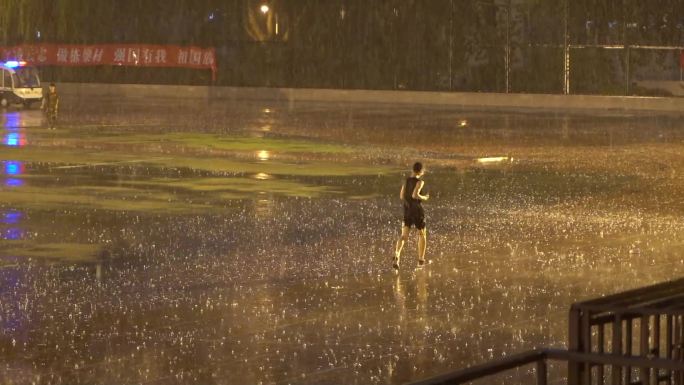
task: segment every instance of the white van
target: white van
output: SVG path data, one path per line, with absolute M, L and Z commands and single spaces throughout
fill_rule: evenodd
M 9 61 L 5 62 L 0 62 L 0 107 L 6 107 L 12 104 L 22 104 L 28 108 L 42 100 L 43 94 L 37 69 L 28 65 L 22 61 Z

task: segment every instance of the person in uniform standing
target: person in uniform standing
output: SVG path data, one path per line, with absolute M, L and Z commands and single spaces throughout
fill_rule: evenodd
M 43 108 L 47 115 L 48 125 L 48 129 L 56 129 L 56 125 L 58 113 L 59 103 L 59 97 L 54 83 L 50 83 L 48 91 L 43 100 Z

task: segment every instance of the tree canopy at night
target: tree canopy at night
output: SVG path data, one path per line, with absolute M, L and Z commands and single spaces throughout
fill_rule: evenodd
M 430 0 L 386 0 L 372 1 L 350 0 L 230 0 L 172 0 L 161 2 L 134 0 L 99 2 L 84 0 L 0 0 L 1 41 L 3 45 L 46 42 L 68 44 L 125 43 L 194 45 L 216 48 L 218 60 L 218 83 L 222 85 L 479 91 L 544 92 L 557 93 L 563 90 L 563 60 L 565 44 L 576 45 L 572 53 L 573 89 L 587 93 L 621 93 L 625 77 L 668 77 L 676 70 L 677 54 L 674 50 L 640 50 L 639 46 L 678 47 L 684 45 L 684 5 L 682 0 L 639 1 L 635 0 L 577 0 L 568 2 L 543 0 Z M 207 75 L 194 72 L 102 69 L 79 70 L 53 69 L 52 76 L 64 80 L 188 83 L 204 84 L 210 81 Z M 600 45 L 629 45 L 632 53 L 601 49 Z

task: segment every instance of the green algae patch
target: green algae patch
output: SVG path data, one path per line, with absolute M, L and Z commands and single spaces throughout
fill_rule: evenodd
M 252 197 L 256 194 L 270 194 L 294 197 L 319 197 L 326 194 L 334 194 L 338 191 L 329 186 L 312 185 L 296 181 L 273 179 L 266 174 L 256 174 L 254 178 L 235 177 L 227 178 L 157 178 L 147 181 L 135 181 L 126 183 L 139 187 L 172 189 L 176 191 L 180 189 L 192 192 L 201 192 L 211 194 L 218 200 L 245 199 Z
M 195 149 L 207 149 L 240 152 L 251 152 L 266 151 L 276 153 L 325 154 L 347 154 L 355 152 L 352 147 L 336 144 L 308 140 L 270 137 L 266 136 L 258 137 L 236 136 L 202 133 L 190 133 L 177 132 L 173 133 L 145 134 L 121 134 L 102 136 L 82 137 L 78 139 L 78 143 L 94 145 L 149 143 L 166 144 Z
M 92 262 L 96 260 L 102 251 L 102 246 L 97 244 L 67 243 L 52 243 L 38 244 L 21 241 L 4 242 L 4 246 L 0 249 L 0 253 L 16 257 L 31 258 L 37 258 L 62 262 L 77 263 Z
M 370 165 L 366 166 L 341 162 L 336 163 L 315 161 L 299 162 L 280 162 L 276 161 L 254 162 L 246 162 L 223 158 L 170 158 L 153 162 L 153 164 L 162 164 L 163 166 L 177 168 L 184 167 L 203 171 L 242 174 L 254 174 L 263 173 L 273 175 L 306 176 L 342 176 L 365 175 L 376 175 L 394 172 L 394 169 L 387 167 Z
M 235 137 L 210 134 L 176 133 L 161 135 L 161 139 L 195 148 L 209 148 L 222 150 L 247 152 L 268 151 L 276 153 L 324 153 L 343 154 L 355 152 L 352 148 L 345 146 L 333 144 L 295 139 L 260 137 Z
M 186 168 L 211 172 L 241 174 L 249 174 L 264 173 L 274 175 L 307 176 L 331 176 L 378 175 L 396 172 L 396 168 L 386 166 L 366 165 L 356 163 L 323 161 L 306 161 L 290 162 L 274 160 L 260 161 L 245 161 L 232 158 L 203 156 L 193 157 L 179 157 L 172 154 L 161 154 L 157 152 L 143 153 L 129 153 L 121 151 L 89 151 L 70 148 L 61 149 L 51 148 L 32 148 L 12 149 L 0 148 L 0 159 L 52 165 L 56 169 L 65 169 L 81 167 L 100 166 L 132 165 L 136 164 L 164 168 Z
M 0 159 L 45 164 L 55 164 L 57 168 L 58 166 L 83 165 L 95 165 L 134 162 L 142 158 L 159 157 L 159 154 L 131 154 L 123 152 L 108 152 L 97 150 L 91 150 L 68 148 L 61 149 L 53 147 L 4 148 L 0 147 Z
M 202 211 L 206 211 L 216 208 L 211 205 L 187 202 L 179 199 L 172 194 L 162 191 L 137 190 L 116 188 L 80 186 L 82 187 L 55 187 L 51 189 L 32 187 L 24 187 L 7 191 L 0 191 L 0 198 L 4 203 L 17 207 L 35 209 L 52 209 L 56 207 L 87 208 L 120 211 L 157 212 L 172 213 L 182 213 Z

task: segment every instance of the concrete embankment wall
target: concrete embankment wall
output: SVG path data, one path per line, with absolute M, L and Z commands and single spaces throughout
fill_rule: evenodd
M 671 112 L 684 112 L 684 98 L 662 97 L 632 97 L 610 96 L 524 94 L 399 91 L 351 90 L 268 88 L 149 85 L 107 84 L 62 83 L 58 85 L 61 95 L 79 97 L 162 98 L 200 99 L 253 100 L 267 100 L 293 102 L 312 102 L 376 103 L 455 106 L 469 108 L 504 108 L 574 110 L 633 110 Z

